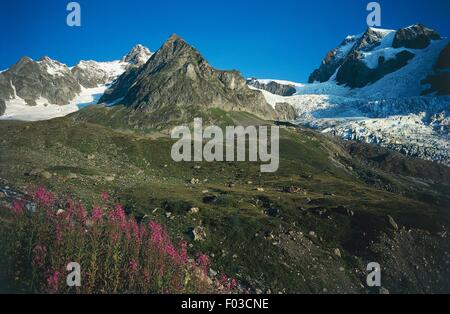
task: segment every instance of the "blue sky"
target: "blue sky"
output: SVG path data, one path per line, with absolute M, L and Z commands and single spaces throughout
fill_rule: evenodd
M 367 7 L 368 0 L 280 0 L 173 0 L 169 1 L 143 0 L 80 0 L 83 26 L 71 28 L 66 25 L 66 6 L 69 0 L 15 0 L 11 1 L 0 1 L 0 69 L 8 68 L 24 55 L 37 59 L 45 55 L 71 65 L 82 59 L 92 59 L 103 61 L 118 59 L 137 43 L 148 46 L 152 51 L 156 51 L 172 33 L 176 33 L 197 48 L 214 67 L 221 69 L 238 69 L 247 77 L 276 78 L 302 82 L 307 80 L 309 73 L 320 64 L 327 51 L 339 44 L 345 36 L 363 32 L 366 28 Z M 450 27 L 450 0 L 382 0 L 382 27 L 395 29 L 419 22 L 437 30 L 442 35 L 448 38 Z

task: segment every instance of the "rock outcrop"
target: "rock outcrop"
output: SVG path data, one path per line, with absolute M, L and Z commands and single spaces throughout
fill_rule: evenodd
M 3 115 L 6 109 L 6 105 L 4 100 L 0 100 L 0 116 Z
M 265 90 L 273 94 L 279 95 L 282 96 L 291 96 L 295 94 L 296 90 L 295 86 L 287 84 L 282 84 L 278 82 L 272 81 L 267 82 L 267 83 L 259 81 L 259 80 L 255 78 L 252 78 L 247 80 L 247 84 L 256 88 L 259 89 Z
M 383 57 L 380 57 L 378 61 L 378 66 L 374 69 L 369 68 L 364 61 L 360 52 L 356 51 L 351 54 L 339 70 L 336 76 L 336 80 L 338 84 L 345 84 L 352 88 L 360 88 L 377 81 L 387 74 L 394 72 L 407 64 L 410 59 L 414 58 L 414 54 L 405 50 L 400 52 L 392 59 L 386 61 Z
M 393 48 L 401 48 L 401 47 L 413 49 L 423 49 L 429 46 L 432 40 L 440 40 L 441 36 L 433 30 L 427 28 L 421 24 L 417 24 L 406 28 L 398 30 L 395 35 L 395 37 L 392 44 Z
M 275 109 L 277 113 L 277 119 L 283 121 L 291 121 L 295 120 L 298 116 L 297 111 L 291 104 L 285 103 L 277 103 L 275 107 Z
M 336 71 L 344 62 L 349 50 L 353 47 L 358 39 L 356 36 L 348 36 L 338 47 L 328 52 L 326 56 L 323 60 L 321 66 L 312 73 L 309 77 L 308 81 L 309 83 L 320 82 L 325 82 L 329 80 Z
M 450 42 L 442 51 L 434 67 L 434 73 L 432 73 L 422 82 L 425 84 L 429 84 L 429 88 L 425 89 L 422 93 L 424 95 L 428 94 L 435 93 L 440 96 L 446 95 L 450 95 Z

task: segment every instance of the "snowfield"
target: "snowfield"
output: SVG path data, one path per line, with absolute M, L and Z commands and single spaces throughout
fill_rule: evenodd
M 0 116 L 0 120 L 9 120 L 32 121 L 48 120 L 54 118 L 65 116 L 69 114 L 78 110 L 78 105 L 67 105 L 59 106 L 61 105 L 50 104 L 46 99 L 42 98 L 38 101 L 36 106 L 31 106 L 26 104 L 24 100 L 20 98 L 16 98 L 8 101 L 6 101 L 6 110 L 4 115 Z
M 98 100 L 105 91 L 108 86 L 104 85 L 98 87 L 89 89 L 83 88 L 80 94 L 67 105 L 60 105 L 52 104 L 46 99 L 42 97 L 36 101 L 37 105 L 33 106 L 28 105 L 24 100 L 17 96 L 14 99 L 6 101 L 6 110 L 4 115 L 0 116 L 0 120 L 38 121 L 51 119 L 65 116 L 89 105 L 96 104 Z

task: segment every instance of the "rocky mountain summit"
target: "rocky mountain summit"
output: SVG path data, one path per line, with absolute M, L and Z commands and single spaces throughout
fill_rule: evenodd
M 423 50 L 429 48 L 432 42 L 442 40 L 441 36 L 436 32 L 428 28 L 421 24 L 416 24 L 397 31 L 369 28 L 361 35 L 347 37 L 339 46 L 328 53 L 322 62 L 321 66 L 312 73 L 309 78 L 309 83 L 318 82 L 325 82 L 331 80 L 335 80 L 339 85 L 343 85 L 353 88 L 361 88 L 374 83 L 391 73 L 395 72 L 403 68 Z
M 122 58 L 121 62 L 127 63 L 133 66 L 139 66 L 137 67 L 144 65 L 152 55 L 153 53 L 147 48 L 140 44 L 138 44 L 125 56 Z
M 393 48 L 400 48 L 402 47 L 412 49 L 424 49 L 429 46 L 432 40 L 441 40 L 441 36 L 435 31 L 431 29 L 427 28 L 421 24 L 416 24 L 411 26 L 398 30 L 395 35 L 392 45 Z
M 106 62 L 88 61 L 82 61 L 70 70 L 72 73 L 83 87 L 88 88 L 93 88 L 105 84 L 110 83 L 122 74 L 128 69 L 143 66 L 148 60 L 152 54 L 149 49 L 139 44 L 138 44 L 126 55 L 119 61 Z
M 270 119 L 276 116 L 274 109 L 269 106 L 260 92 L 250 89 L 238 71 L 223 71 L 217 70 L 210 66 L 199 52 L 177 35 L 172 35 L 156 53 L 141 68 L 127 70 L 105 93 L 99 102 L 111 102 L 121 98 L 120 103 L 146 117 L 147 122 L 152 121 L 156 123 L 190 119 L 194 113 L 198 114 L 208 109 L 217 108 L 226 111 L 245 111 L 266 119 Z
M 339 46 L 328 52 L 322 62 L 320 67 L 312 72 L 309 78 L 309 83 L 320 82 L 325 82 L 329 80 L 340 66 L 344 63 L 346 57 L 350 50 L 352 50 L 359 36 L 348 36 Z

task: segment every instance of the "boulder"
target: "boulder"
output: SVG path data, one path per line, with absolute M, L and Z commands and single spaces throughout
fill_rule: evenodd
M 199 208 L 197 207 L 193 207 L 190 209 L 190 213 L 195 214 L 199 212 Z
M 334 254 L 339 257 L 342 257 L 341 254 L 340 250 L 338 249 L 340 248 L 336 248 L 334 251 Z
M 192 231 L 193 236 L 195 241 L 204 241 L 206 238 L 206 229 L 204 227 L 200 226 L 196 226 Z
M 52 178 L 52 174 L 51 173 L 47 171 L 42 171 L 44 172 L 39 173 L 39 176 L 45 179 L 50 179 Z
M 399 230 L 399 226 L 398 225 L 392 216 L 388 215 L 388 217 L 387 215 L 388 221 L 392 228 L 397 231 Z

